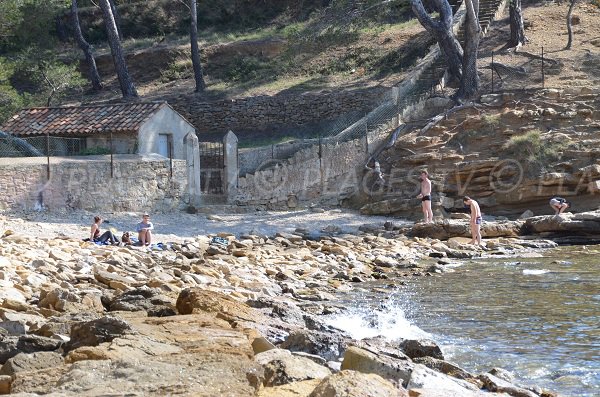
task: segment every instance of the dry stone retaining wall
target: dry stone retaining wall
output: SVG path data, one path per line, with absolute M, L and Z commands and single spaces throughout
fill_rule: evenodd
M 188 94 L 165 98 L 169 104 L 195 126 L 198 133 L 216 133 L 231 130 L 239 136 L 242 133 L 252 131 L 265 131 L 278 127 L 298 126 L 317 123 L 322 120 L 331 120 L 347 113 L 361 111 L 369 111 L 380 102 L 385 95 L 389 95 L 390 88 L 375 87 L 361 90 L 345 91 L 330 93 L 285 94 L 272 96 L 265 95 L 245 98 L 223 100 L 208 102 L 199 101 L 195 94 Z
M 50 209 L 62 209 L 67 208 L 106 211 L 150 211 L 165 210 L 180 207 L 185 196 L 185 190 L 187 182 L 187 171 L 186 162 L 182 160 L 173 160 L 173 178 L 170 177 L 169 160 L 142 160 L 138 157 L 128 159 L 118 159 L 114 161 L 114 178 L 111 178 L 110 163 L 107 159 L 81 160 L 62 158 L 50 166 L 50 180 L 47 180 L 47 170 L 44 158 L 36 159 L 11 159 L 11 163 L 7 164 L 7 159 L 0 160 L 0 209 L 33 209 L 43 207 Z
M 321 157 L 319 157 L 319 144 L 301 150 L 289 159 L 279 162 L 276 166 L 239 177 L 237 193 L 233 199 L 236 203 L 246 205 L 265 205 L 271 207 L 292 207 L 299 201 L 314 202 L 332 202 L 336 204 L 352 195 L 360 187 L 363 174 L 363 165 L 368 156 L 366 144 L 366 140 L 363 138 L 350 141 L 326 144 L 321 147 Z

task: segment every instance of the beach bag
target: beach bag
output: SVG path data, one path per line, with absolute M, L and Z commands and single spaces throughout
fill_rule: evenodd
M 210 243 L 213 244 L 219 245 L 224 247 L 228 247 L 229 243 L 229 240 L 225 238 L 221 237 L 213 237 Z

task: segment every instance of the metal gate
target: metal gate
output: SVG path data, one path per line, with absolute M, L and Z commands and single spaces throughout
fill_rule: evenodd
M 201 188 L 201 193 L 212 194 L 223 194 L 224 168 L 224 146 L 222 142 L 200 142 L 199 145 L 200 150 Z

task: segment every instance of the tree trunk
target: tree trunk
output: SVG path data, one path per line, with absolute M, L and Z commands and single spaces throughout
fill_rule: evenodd
M 202 68 L 200 60 L 200 55 L 198 43 L 197 18 L 197 4 L 196 0 L 190 0 L 190 7 L 191 17 L 190 32 L 191 54 L 194 73 L 195 80 L 196 84 L 195 92 L 203 92 L 206 86 L 204 81 Z
M 90 44 L 84 39 L 81 29 L 78 14 L 78 6 L 76 0 L 72 0 L 71 13 L 72 24 L 75 38 L 84 54 L 89 70 L 89 77 L 94 91 L 99 91 L 103 88 L 101 80 L 92 51 Z
M 462 73 L 462 68 L 461 68 L 463 52 L 461 45 L 456 38 L 452 29 L 452 18 L 453 20 L 452 10 L 447 0 L 433 0 L 435 10 L 439 12 L 439 20 L 436 21 L 431 18 L 425 9 L 421 0 L 411 0 L 412 9 L 421 24 L 437 41 L 450 73 L 451 78 L 460 81 Z
M 122 23 L 120 15 L 116 6 L 114 2 L 114 0 L 109 0 L 109 2 L 113 15 L 117 29 L 118 36 L 121 41 L 123 40 L 122 31 Z
M 456 95 L 456 99 L 460 101 L 467 99 L 471 99 L 476 96 L 479 90 L 479 86 L 480 82 L 477 69 L 477 60 L 478 50 L 481 34 L 481 29 L 478 17 L 479 11 L 479 0 L 466 0 L 466 7 L 467 13 L 465 23 L 465 48 L 462 63 L 462 77 L 460 87 Z
M 572 45 L 573 38 L 572 25 L 572 14 L 574 7 L 576 3 L 576 0 L 571 0 L 571 1 L 567 15 L 567 22 L 568 38 L 568 42 L 565 48 L 567 50 L 571 49 Z
M 118 35 L 117 29 L 110 5 L 108 0 L 100 0 L 99 3 L 103 13 L 110 47 L 116 72 L 118 77 L 123 98 L 128 98 L 137 97 L 138 95 L 129 74 L 122 51 L 121 44 Z
M 521 0 L 510 0 L 509 9 L 510 31 L 511 31 L 509 40 L 508 45 L 510 47 L 518 48 L 525 44 L 526 39 L 524 31 L 523 15 L 522 13 Z

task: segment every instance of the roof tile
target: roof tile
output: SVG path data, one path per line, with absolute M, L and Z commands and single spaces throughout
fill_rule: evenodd
M 106 133 L 111 131 L 116 132 L 135 133 L 148 118 L 167 102 L 148 102 L 101 105 L 24 109 L 7 121 L 0 129 L 8 133 L 21 136 L 46 134 L 55 135 L 67 134 L 78 135 L 85 135 Z

